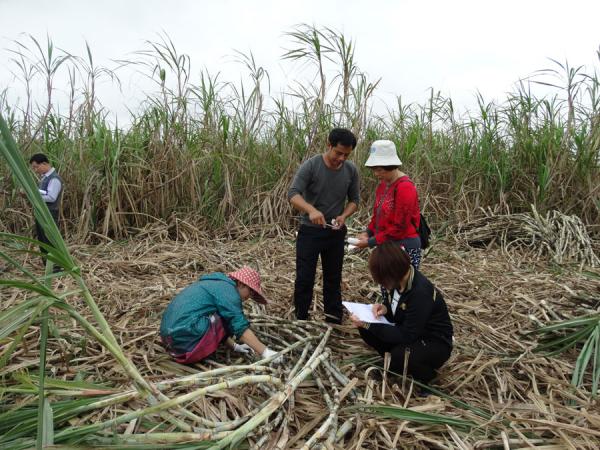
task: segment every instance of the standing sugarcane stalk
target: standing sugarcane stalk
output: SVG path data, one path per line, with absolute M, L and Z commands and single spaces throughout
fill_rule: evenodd
M 408 363 L 410 355 L 410 348 L 406 346 L 404 353 L 404 361 L 403 372 L 402 377 L 401 390 L 404 395 L 405 392 L 405 385 L 407 378 Z
M 391 355 L 389 352 L 385 352 L 384 356 L 383 373 L 383 378 L 381 394 L 382 399 L 385 398 L 385 389 L 387 385 L 387 381 L 389 368 L 391 361 Z
M 39 450 L 48 445 L 53 445 L 53 426 L 52 411 L 46 398 L 46 394 L 44 390 L 45 372 L 45 364 L 47 347 L 48 331 L 48 316 L 49 310 L 47 308 L 42 311 L 40 344 L 40 360 L 38 394 L 38 423 L 36 447 Z M 49 420 L 46 420 L 46 410 L 50 415 Z

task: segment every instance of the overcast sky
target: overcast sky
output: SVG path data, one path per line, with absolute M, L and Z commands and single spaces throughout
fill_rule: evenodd
M 111 60 L 126 58 L 134 51 L 142 49 L 146 40 L 157 40 L 159 32 L 166 32 L 180 53 L 190 54 L 192 65 L 192 82 L 197 81 L 199 72 L 205 67 L 212 73 L 221 72 L 223 81 L 236 81 L 241 68 L 232 61 L 234 50 L 253 52 L 257 62 L 270 72 L 274 92 L 298 77 L 297 68 L 279 57 L 292 44 L 283 34 L 299 22 L 335 28 L 356 41 L 356 59 L 359 67 L 373 79 L 382 78 L 377 94 L 380 100 L 389 103 L 398 94 L 408 102 L 423 103 L 432 87 L 453 99 L 458 108 L 473 106 L 476 92 L 480 91 L 487 100 L 502 100 L 518 80 L 529 76 L 537 70 L 554 67 L 548 58 L 569 62 L 572 66 L 585 65 L 589 72 L 600 66 L 596 52 L 600 44 L 600 0 L 554 0 L 450 1 L 416 0 L 270 1 L 223 0 L 219 1 L 118 0 L 0 0 L 0 92 L 7 86 L 13 100 L 21 92 L 10 73 L 10 48 L 14 48 L 13 39 L 25 40 L 20 33 L 28 33 L 43 41 L 47 33 L 58 47 L 81 56 L 85 55 L 85 40 L 89 42 L 97 63 L 113 67 Z M 123 95 L 109 85 L 101 86 L 100 96 L 106 106 L 117 111 L 124 111 L 124 104 L 135 102 L 138 81 L 122 74 Z M 63 72 L 58 75 L 64 83 L 68 74 Z

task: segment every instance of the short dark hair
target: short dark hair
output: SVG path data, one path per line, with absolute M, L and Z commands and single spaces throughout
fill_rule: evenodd
M 357 144 L 357 140 L 354 134 L 350 130 L 343 128 L 335 128 L 330 131 L 328 138 L 328 142 L 331 146 L 335 147 L 340 144 L 346 147 L 351 147 L 353 150 Z
M 387 241 L 375 248 L 370 255 L 368 263 L 369 269 L 373 279 L 377 283 L 387 288 L 398 288 L 401 279 L 405 276 L 409 269 L 411 264 L 410 259 L 403 247 L 399 243 L 391 241 Z
M 390 165 L 388 166 L 373 166 L 369 167 L 372 169 L 376 169 L 374 168 L 380 167 L 386 171 L 391 171 L 395 170 L 399 168 L 399 166 L 395 165 Z
M 34 163 L 40 164 L 45 163 L 49 163 L 49 160 L 46 155 L 42 153 L 40 153 L 32 155 L 29 161 L 30 164 Z

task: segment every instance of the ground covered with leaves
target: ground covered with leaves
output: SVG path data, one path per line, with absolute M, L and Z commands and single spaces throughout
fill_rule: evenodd
M 495 244 L 474 248 L 460 238 L 437 239 L 424 258 L 421 269 L 444 293 L 453 321 L 456 339 L 453 355 L 441 371 L 434 395 L 422 398 L 410 379 L 380 371 L 381 359 L 363 343 L 346 318 L 342 326 L 326 327 L 322 319 L 321 280 L 316 281 L 313 322 L 292 322 L 295 267 L 294 235 L 276 230 L 229 230 L 228 237 L 205 236 L 190 228 L 177 230 L 178 241 L 169 229 L 149 228 L 130 241 L 69 246 L 73 256 L 81 264 L 84 278 L 128 358 L 157 389 L 174 402 L 168 409 L 152 409 L 132 389 L 129 377 L 109 353 L 68 317 L 57 315 L 52 318 L 49 337 L 47 396 L 53 411 L 55 444 L 182 448 L 223 447 L 237 442 L 240 447 L 373 449 L 408 448 L 597 448 L 600 441 L 600 409 L 597 398 L 591 394 L 593 373 L 589 372 L 578 389 L 571 386 L 571 377 L 581 345 L 552 356 L 534 351 L 540 342 L 535 329 L 550 322 L 598 313 L 600 302 L 600 271 L 569 262 L 555 263 L 534 253 Z M 263 306 L 248 302 L 247 311 L 256 332 L 272 349 L 284 351 L 284 365 L 256 364 L 256 357 L 235 354 L 223 349 L 204 363 L 186 367 L 172 362 L 160 345 L 158 331 L 161 315 L 173 295 L 206 272 L 232 270 L 244 264 L 259 267 L 270 304 Z M 25 446 L 35 434 L 39 329 L 30 327 L 21 346 L 0 371 L 3 380 L 0 419 L 0 446 L 15 441 Z M 379 291 L 368 275 L 366 251 L 346 254 L 342 294 L 348 301 L 375 302 Z M 22 291 L 3 289 L 0 295 L 2 310 L 24 300 Z M 55 291 L 66 294 L 74 288 L 68 276 L 51 280 Z M 90 313 L 74 296 L 67 300 L 85 315 Z M 37 259 L 24 261 L 41 272 Z M 12 337 L 6 336 L 0 343 L 6 349 Z

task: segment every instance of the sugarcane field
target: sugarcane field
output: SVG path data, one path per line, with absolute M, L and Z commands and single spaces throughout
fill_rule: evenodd
M 313 74 L 312 85 L 298 79 L 279 95 L 271 92 L 269 72 L 251 53 L 237 53 L 238 79 L 220 79 L 219 68 L 192 69 L 189 57 L 163 32 L 115 66 L 99 66 L 87 41 L 79 54 L 68 52 L 48 35 L 25 34 L 11 43 L 9 63 L 28 94 L 18 102 L 9 96 L 10 85 L 0 89 L 0 449 L 464 449 L 595 449 L 600 447 L 600 90 L 598 50 L 592 71 L 555 60 L 498 101 L 477 96 L 478 109 L 460 116 L 450 98 L 431 88 L 424 104 L 396 102 L 383 115 L 372 110 L 381 80 L 361 71 L 352 34 L 303 23 L 281 33 L 281 63 L 298 64 Z M 126 84 L 119 71 L 126 66 L 145 74 L 153 88 L 125 122 L 112 121 L 95 89 L 101 83 Z M 554 97 L 535 96 L 527 82 L 553 87 Z M 36 97 L 30 87 L 37 82 L 43 95 Z

